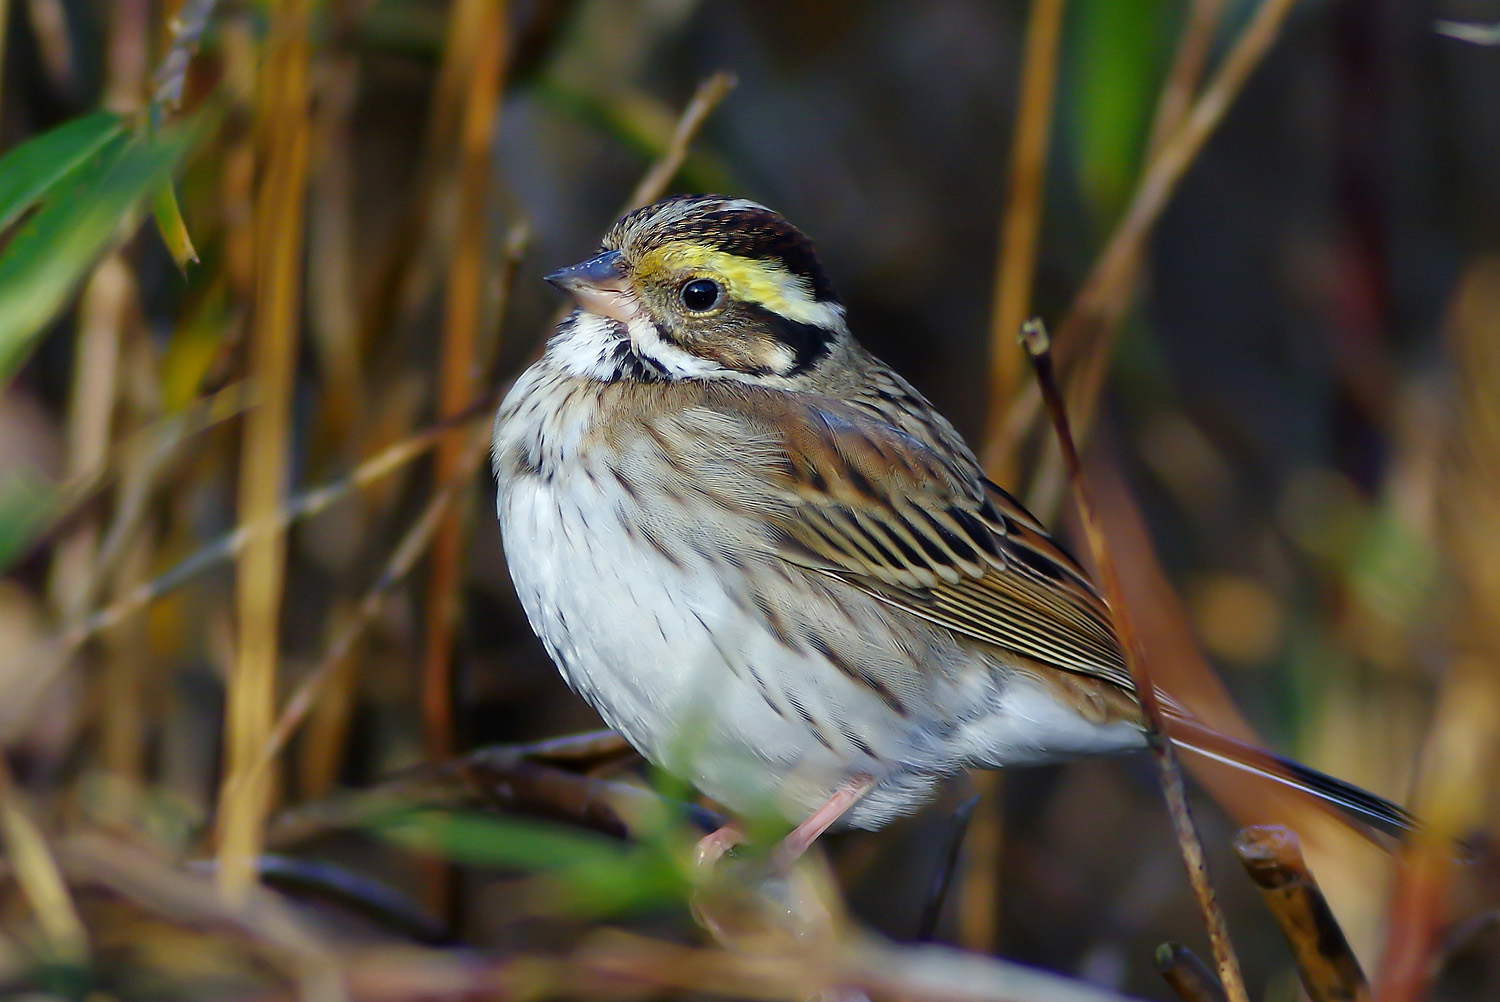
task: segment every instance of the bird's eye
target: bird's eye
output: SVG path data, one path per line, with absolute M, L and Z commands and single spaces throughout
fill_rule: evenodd
M 722 289 L 717 282 L 707 279 L 694 279 L 684 284 L 679 291 L 680 299 L 687 310 L 697 313 L 709 312 L 721 301 Z

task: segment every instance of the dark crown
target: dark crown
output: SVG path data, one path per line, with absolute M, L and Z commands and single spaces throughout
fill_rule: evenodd
M 835 301 L 837 297 L 821 266 L 814 243 L 781 215 L 754 202 L 717 195 L 676 195 L 633 211 L 615 224 L 602 241 L 605 249 L 622 248 L 633 243 L 639 251 L 681 239 L 706 243 L 727 253 L 756 259 L 777 258 L 794 274 L 806 279 L 817 301 Z

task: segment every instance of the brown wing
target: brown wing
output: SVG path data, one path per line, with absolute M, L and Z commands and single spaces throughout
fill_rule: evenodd
M 849 583 L 900 609 L 970 638 L 1068 672 L 1103 680 L 1128 692 L 1135 691 L 1109 624 L 1107 609 L 1076 562 L 1055 544 L 1024 508 L 986 478 L 955 432 L 914 395 L 900 402 L 841 399 L 808 395 L 780 395 L 779 414 L 762 426 L 780 437 L 786 459 L 784 486 L 794 502 L 770 515 L 782 534 L 785 558 Z M 768 418 L 762 402 L 758 416 Z

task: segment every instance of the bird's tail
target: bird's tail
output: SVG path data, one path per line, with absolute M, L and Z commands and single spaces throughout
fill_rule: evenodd
M 1186 752 L 1216 761 L 1245 772 L 1261 776 L 1287 787 L 1308 793 L 1335 808 L 1341 818 L 1367 836 L 1373 832 L 1399 839 L 1419 826 L 1415 817 L 1401 807 L 1373 793 L 1292 760 L 1229 737 L 1189 718 L 1171 715 L 1168 725 L 1174 744 Z

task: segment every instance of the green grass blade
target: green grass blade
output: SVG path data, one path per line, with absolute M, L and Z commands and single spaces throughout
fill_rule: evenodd
M 576 916 L 609 914 L 655 908 L 682 901 L 688 892 L 687 881 L 664 842 L 624 843 L 606 836 L 541 821 L 466 813 L 412 812 L 396 815 L 374 825 L 375 834 L 414 849 L 434 853 L 452 862 L 545 874 L 557 881 L 558 902 Z
M 56 186 L 124 131 L 124 120 L 114 113 L 96 112 L 71 121 L 23 143 L 0 158 L 0 230 L 5 229 Z
M 159 232 L 179 269 L 185 273 L 189 265 L 198 263 L 199 258 L 181 213 L 174 185 L 169 181 L 158 190 L 153 199 L 153 212 Z

